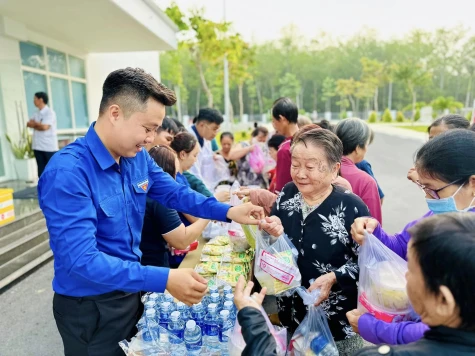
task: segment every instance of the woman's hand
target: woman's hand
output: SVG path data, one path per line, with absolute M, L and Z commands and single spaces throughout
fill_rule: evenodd
M 269 216 L 271 217 L 267 217 L 259 222 L 259 228 L 266 231 L 266 232 L 275 237 L 278 237 L 282 235 L 284 231 L 280 218 L 276 216 Z
M 229 202 L 230 198 L 230 192 L 225 190 L 222 190 L 214 193 L 214 197 L 220 202 Z
M 354 332 L 359 333 L 358 327 L 358 323 L 359 319 L 363 314 L 362 312 L 357 309 L 355 309 L 346 313 L 347 318 Z
M 332 287 L 336 282 L 336 276 L 334 272 L 330 272 L 317 278 L 310 286 L 308 290 L 310 292 L 316 289 L 320 289 L 320 294 L 314 305 L 317 306 L 322 302 L 328 298 Z
M 240 190 L 233 193 L 235 195 L 240 199 L 243 199 L 245 197 L 249 197 L 250 195 L 250 189 L 246 187 L 241 187 Z
M 351 227 L 351 234 L 354 241 L 361 245 L 363 244 L 364 240 L 364 233 L 365 231 L 371 235 L 379 224 L 380 223 L 376 219 L 369 217 L 362 217 L 354 220 L 354 222 Z
M 252 281 L 248 282 L 246 287 L 246 282 L 243 276 L 240 276 L 235 288 L 234 298 L 234 302 L 238 310 L 238 311 L 246 307 L 252 307 L 260 310 L 263 301 L 266 293 L 267 288 L 265 287 L 261 289 L 260 293 L 254 292 L 251 297 L 250 293 L 254 285 Z

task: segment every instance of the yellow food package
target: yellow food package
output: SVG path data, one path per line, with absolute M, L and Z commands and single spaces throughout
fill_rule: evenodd
M 209 241 L 208 241 L 206 245 L 224 246 L 230 244 L 230 240 L 229 236 L 218 236 L 216 237 L 215 237 Z
M 203 275 L 206 274 L 216 274 L 218 271 L 220 263 L 218 262 L 202 262 L 197 265 L 196 264 L 195 271 L 198 273 Z
M 222 246 L 210 245 L 206 244 L 203 248 L 202 253 L 206 255 L 221 256 L 226 254 L 230 254 L 232 252 L 232 248 L 230 245 Z

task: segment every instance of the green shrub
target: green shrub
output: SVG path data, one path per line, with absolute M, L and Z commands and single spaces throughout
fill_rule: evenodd
M 370 115 L 368 119 L 368 123 L 376 123 L 377 121 L 377 113 L 373 111 Z
M 466 119 L 469 121 L 471 121 L 472 117 L 472 112 L 471 111 L 466 114 Z
M 414 117 L 414 122 L 417 122 L 421 117 L 420 111 L 421 110 L 417 109 L 415 114 Z
M 396 115 L 396 122 L 404 122 L 405 120 L 405 118 L 402 112 L 400 111 L 398 111 Z
M 391 113 L 389 109 L 386 109 L 383 114 L 382 118 L 382 122 L 389 123 L 391 123 L 393 121 Z
M 340 118 L 342 119 L 346 119 L 348 116 L 347 112 L 345 111 L 347 110 L 343 111 L 340 113 Z

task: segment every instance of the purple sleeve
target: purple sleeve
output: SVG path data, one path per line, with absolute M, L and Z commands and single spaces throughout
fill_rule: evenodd
M 362 338 L 367 341 L 376 344 L 386 343 L 387 344 L 394 345 L 407 344 L 418 340 L 422 338 L 424 334 L 429 328 L 427 325 L 421 322 L 410 322 L 388 323 L 381 321 L 377 319 L 369 313 L 365 313 L 359 318 L 358 325 L 359 332 Z
M 407 261 L 407 248 L 410 237 L 410 235 L 407 230 L 421 220 L 433 214 L 429 212 L 422 217 L 418 219 L 407 224 L 402 231 L 393 235 L 390 235 L 385 232 L 379 224 L 374 231 L 373 234 L 375 236 L 386 246 L 401 257 Z

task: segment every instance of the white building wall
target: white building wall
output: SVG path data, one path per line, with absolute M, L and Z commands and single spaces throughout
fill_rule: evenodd
M 86 64 L 86 68 L 88 75 L 88 96 L 89 116 L 91 121 L 95 121 L 98 116 L 99 107 L 102 96 L 102 86 L 108 74 L 115 70 L 128 67 L 141 68 L 155 77 L 160 82 L 160 74 L 159 51 L 148 51 L 146 52 L 131 52 L 109 53 L 92 53 L 87 56 Z

